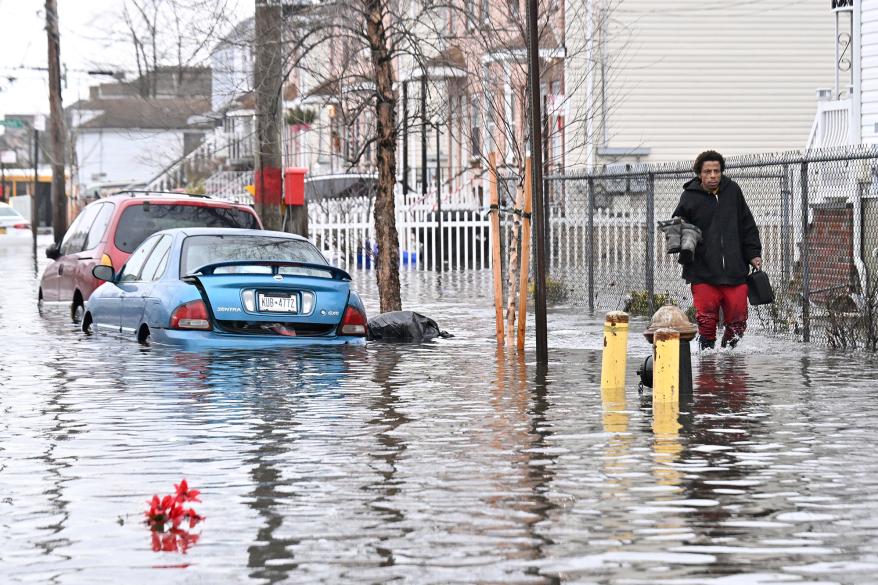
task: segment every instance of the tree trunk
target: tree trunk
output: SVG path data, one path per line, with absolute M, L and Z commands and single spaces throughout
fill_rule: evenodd
M 378 181 L 374 212 L 374 220 L 378 251 L 376 267 L 381 312 L 401 310 L 399 271 L 399 252 L 398 233 L 396 228 L 394 191 L 396 179 L 396 149 L 397 139 L 396 116 L 396 101 L 393 86 L 393 73 L 392 62 L 388 49 L 387 33 L 384 24 L 384 0 L 363 0 L 367 21 L 366 25 L 376 89 L 376 124 Z

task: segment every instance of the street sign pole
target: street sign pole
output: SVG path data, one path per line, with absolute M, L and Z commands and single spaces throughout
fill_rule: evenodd
M 33 122 L 33 186 L 31 196 L 31 224 L 34 247 L 36 248 L 38 224 L 39 220 L 38 207 L 39 198 L 38 195 L 38 186 L 39 182 L 38 175 L 39 151 L 39 132 L 45 130 L 45 117 L 42 115 L 35 115 Z
M 31 196 L 31 226 L 34 245 L 36 245 L 37 236 L 38 212 L 37 206 L 38 200 L 38 167 L 39 145 L 39 131 L 35 126 L 33 133 L 33 184 Z

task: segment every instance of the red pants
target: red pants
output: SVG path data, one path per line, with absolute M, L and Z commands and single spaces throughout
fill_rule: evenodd
M 722 339 L 726 341 L 743 336 L 748 316 L 748 300 L 746 284 L 731 286 L 718 286 L 707 284 L 692 284 L 693 301 L 696 311 L 696 318 L 699 334 L 703 340 L 715 340 L 717 335 L 717 327 L 719 319 L 719 312 L 722 308 L 725 329 Z

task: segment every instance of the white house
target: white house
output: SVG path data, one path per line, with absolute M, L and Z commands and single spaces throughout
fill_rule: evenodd
M 802 0 L 795 2 L 732 2 L 708 0 L 627 0 L 623 2 L 580 0 L 581 8 L 568 13 L 567 40 L 571 57 L 566 61 L 568 85 L 580 88 L 570 96 L 570 108 L 580 115 L 570 115 L 571 144 L 591 144 L 568 153 L 569 166 L 587 168 L 617 163 L 689 160 L 708 147 L 729 155 L 801 149 L 807 141 L 814 117 L 816 89 L 833 85 L 835 50 L 835 20 L 830 0 Z
M 104 84 L 91 88 L 90 99 L 77 102 L 66 109 L 75 149 L 74 166 L 74 180 L 82 188 L 95 183 L 145 182 L 198 145 L 203 138 L 205 127 L 189 123 L 210 110 L 210 69 L 186 70 L 182 77 L 173 71 L 161 71 L 153 96 L 144 98 L 139 95 L 139 80 L 120 84 Z

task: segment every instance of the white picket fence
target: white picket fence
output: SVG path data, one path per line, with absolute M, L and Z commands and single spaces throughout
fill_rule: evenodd
M 334 204 L 309 207 L 309 237 L 335 264 L 345 268 L 373 268 L 376 250 L 373 210 L 367 205 L 353 205 L 348 201 L 342 205 Z M 442 213 L 443 269 L 464 270 L 490 267 L 491 258 L 489 218 L 484 211 L 453 209 Z M 396 223 L 400 252 L 400 261 L 403 268 L 436 270 L 440 261 L 440 233 L 438 216 L 431 206 L 419 203 L 414 205 L 398 205 L 396 209 Z
M 312 241 L 334 262 L 345 268 L 372 268 L 376 250 L 373 211 L 367 199 L 311 205 L 309 209 L 309 231 Z M 620 280 L 619 284 L 635 284 L 644 280 L 647 266 L 648 227 L 640 209 L 626 215 L 597 208 L 592 224 L 594 231 L 594 273 L 598 281 Z M 474 210 L 455 209 L 443 212 L 443 268 L 451 270 L 491 268 L 490 217 L 486 209 Z M 434 206 L 418 202 L 406 205 L 397 197 L 396 220 L 399 242 L 401 268 L 435 270 L 439 262 L 439 225 Z M 590 259 L 588 251 L 588 217 L 583 214 L 561 214 L 554 206 L 550 211 L 549 269 L 551 273 L 582 279 L 586 275 Z M 778 265 L 783 253 L 782 218 L 768 215 L 760 218 L 760 230 L 764 244 L 763 258 Z M 667 255 L 663 235 L 656 230 L 654 237 L 654 274 L 657 288 L 664 282 L 677 283 L 680 269 L 675 256 Z M 501 217 L 501 248 L 505 254 L 513 227 L 512 215 L 503 213 Z

